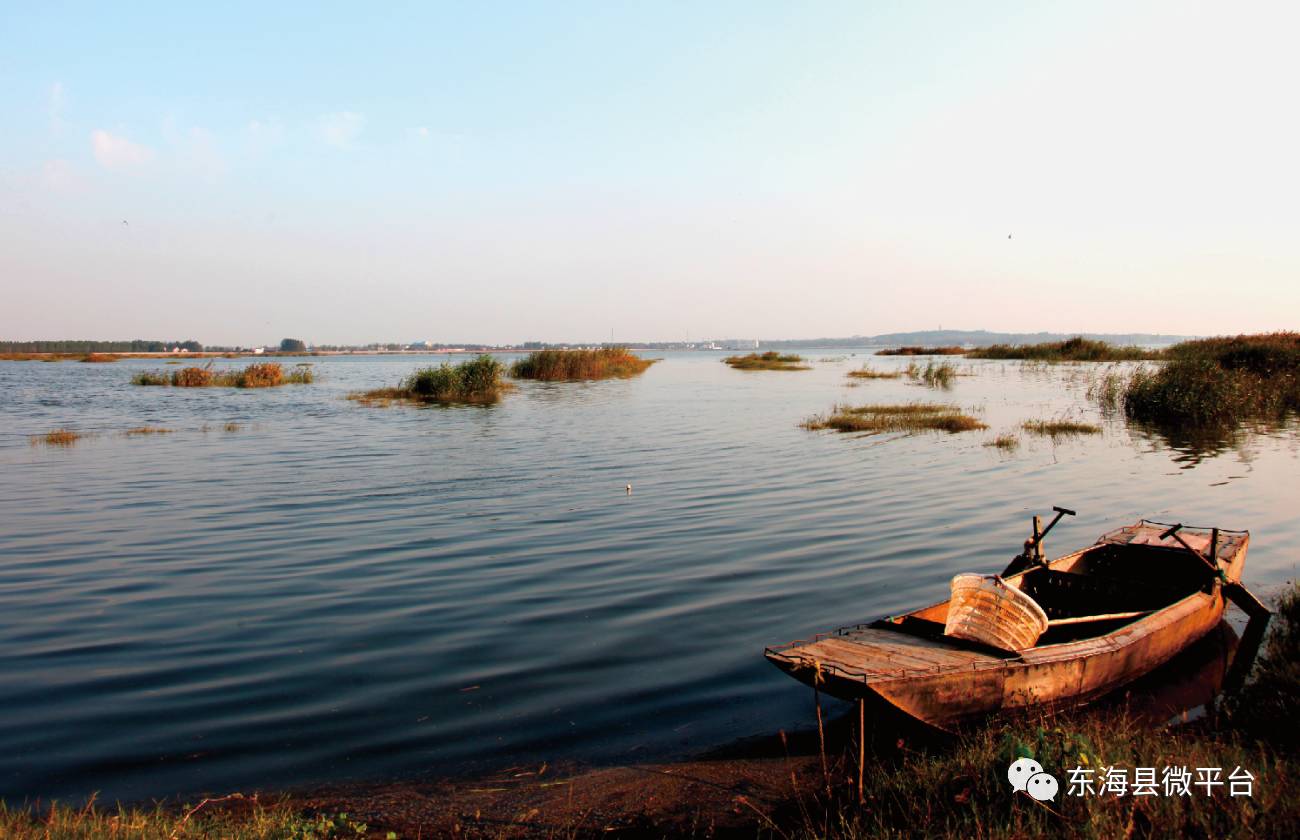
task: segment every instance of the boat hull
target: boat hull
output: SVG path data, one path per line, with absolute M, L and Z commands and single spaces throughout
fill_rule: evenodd
M 1057 709 L 1085 704 L 1148 674 L 1206 635 L 1221 622 L 1225 607 L 1223 583 L 1239 580 L 1246 553 L 1245 538 L 1223 564 L 1224 576 L 1204 588 L 1111 632 L 1072 641 L 1035 647 L 1015 653 L 957 644 L 948 638 L 914 638 L 886 621 L 842 629 L 828 636 L 767 650 L 766 657 L 780 669 L 830 695 L 848 700 L 876 698 L 927 724 L 945 729 L 1000 713 L 1033 708 Z M 911 614 L 940 616 L 946 612 L 945 601 Z M 1052 562 L 1067 566 L 1083 552 Z

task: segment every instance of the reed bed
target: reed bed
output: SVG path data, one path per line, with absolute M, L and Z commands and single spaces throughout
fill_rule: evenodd
M 29 436 L 30 445 L 42 445 L 64 447 L 69 447 L 86 436 L 85 434 L 64 428 L 60 428 L 43 434 Z
M 649 368 L 656 360 L 642 358 L 623 347 L 606 347 L 592 350 L 546 350 L 536 351 L 514 362 L 510 369 L 510 375 L 515 378 L 542 381 L 565 381 L 598 380 L 614 378 L 628 378 L 639 375 Z
M 1098 434 L 1102 432 L 1101 427 L 1094 424 L 1067 420 L 1034 420 L 1025 422 L 1020 426 L 1026 432 L 1055 439 L 1065 437 Z
M 887 356 L 910 356 L 933 355 L 963 355 L 968 352 L 965 348 L 958 346 L 935 346 L 931 347 L 919 346 L 903 346 L 895 348 L 888 348 L 876 351 L 876 355 Z
M 503 394 L 513 387 L 504 381 L 505 367 L 500 361 L 485 354 L 455 365 L 449 363 L 417 370 L 395 387 L 383 388 L 347 395 L 349 399 L 368 405 L 384 407 L 396 401 L 435 404 L 490 404 L 498 402 Z
M 216 370 L 210 365 L 202 367 L 185 367 L 174 372 L 158 371 L 141 371 L 132 376 L 132 383 L 139 386 L 165 386 L 187 388 L 218 387 L 251 388 L 276 387 L 287 384 L 310 384 L 316 379 L 310 365 L 298 365 L 286 372 L 280 363 L 253 363 L 241 369 Z
M 169 428 L 154 426 L 141 426 L 127 430 L 124 434 L 129 437 L 146 436 L 170 434 L 175 430 Z
M 1154 369 L 1143 368 L 1135 372 L 1123 386 L 1122 408 L 1129 419 L 1160 424 L 1178 424 L 1202 427 L 1229 426 L 1248 420 L 1277 421 L 1300 412 L 1300 332 L 1279 333 L 1198 340 L 1178 344 L 1166 350 L 1167 363 Z
M 904 377 L 904 371 L 901 370 L 891 371 L 882 370 L 873 368 L 868 365 L 864 365 L 861 369 L 855 370 L 848 372 L 847 377 L 855 379 L 897 379 Z
M 1052 362 L 1102 362 L 1152 360 L 1163 358 L 1164 351 L 1131 346 L 1116 346 L 1106 342 L 1077 337 L 1062 341 L 1021 345 L 998 344 L 973 350 L 968 353 L 969 358 L 1011 360 L 1015 359 Z
M 811 366 L 799 364 L 804 361 L 801 356 L 793 354 L 781 354 L 775 351 L 769 351 L 762 353 L 752 353 L 742 356 L 732 356 L 724 358 L 723 362 L 734 369 L 746 371 L 769 370 L 789 371 L 810 370 Z
M 986 429 L 987 425 L 964 413 L 956 405 L 937 403 L 909 403 L 905 404 L 874 404 L 855 407 L 843 404 L 835 406 L 829 414 L 812 416 L 799 425 L 808 430 L 832 430 L 844 433 L 854 432 L 867 433 L 941 431 L 951 433 Z
M 92 352 L 81 357 L 79 361 L 83 363 L 110 363 L 118 361 L 118 356 Z

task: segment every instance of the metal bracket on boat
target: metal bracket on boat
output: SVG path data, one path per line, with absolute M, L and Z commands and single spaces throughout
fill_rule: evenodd
M 1218 551 L 1219 531 L 1217 527 L 1211 529 L 1209 558 L 1207 557 L 1184 540 L 1178 533 L 1183 527 L 1182 522 L 1171 526 L 1159 535 L 1162 540 L 1172 538 L 1182 547 L 1203 561 L 1222 585 L 1223 593 L 1253 619 L 1271 617 L 1271 610 L 1241 583 L 1229 580 L 1225 571 L 1218 562 Z
M 1003 572 L 1003 576 L 1009 576 L 1020 572 L 1035 565 L 1046 566 L 1042 550 L 1042 543 L 1048 532 L 1066 515 L 1075 516 L 1075 511 L 1057 506 L 1053 506 L 1052 510 L 1057 514 L 1045 529 L 1041 527 L 1041 517 L 1036 514 L 1033 518 L 1033 533 L 1031 538 L 1025 541 L 1022 553 L 1013 559 Z

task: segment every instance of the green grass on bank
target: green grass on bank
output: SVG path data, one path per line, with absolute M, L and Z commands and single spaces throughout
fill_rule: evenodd
M 10 808 L 0 801 L 0 836 L 7 840 L 357 840 L 368 837 L 396 839 L 395 833 L 373 831 L 370 826 L 345 814 L 321 815 L 305 814 L 285 801 L 262 803 L 255 798 L 232 795 L 174 808 L 157 805 L 145 808 L 101 807 L 92 803 L 80 808 L 55 803 L 26 809 Z

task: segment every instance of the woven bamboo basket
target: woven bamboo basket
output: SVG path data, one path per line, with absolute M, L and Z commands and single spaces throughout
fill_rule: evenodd
M 996 576 L 985 576 L 974 574 L 959 574 L 951 580 L 951 597 L 945 629 L 945 635 L 974 641 L 1004 650 L 1018 651 L 1033 647 L 1039 637 L 1048 627 L 1048 618 L 1040 606 L 1027 594 Z

